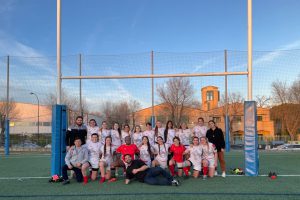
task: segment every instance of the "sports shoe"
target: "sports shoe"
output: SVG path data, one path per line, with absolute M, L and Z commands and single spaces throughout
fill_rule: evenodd
M 116 182 L 117 180 L 117 178 L 111 178 L 111 180 L 110 178 L 108 182 Z
M 225 178 L 226 176 L 226 174 L 224 170 L 222 173 L 222 177 Z
M 178 180 L 174 179 L 172 181 L 172 185 L 175 186 L 179 186 L 180 184 Z
M 202 179 L 205 180 L 207 179 L 207 175 L 203 175 Z
M 105 177 L 101 177 L 100 181 L 98 182 L 100 183 L 104 183 L 105 181 Z
M 65 185 L 70 184 L 70 181 L 68 180 L 64 180 L 62 183 L 62 185 Z
M 115 174 L 116 177 L 119 177 L 119 173 L 117 171 Z
M 214 174 L 216 176 L 218 176 L 218 172 L 216 170 Z

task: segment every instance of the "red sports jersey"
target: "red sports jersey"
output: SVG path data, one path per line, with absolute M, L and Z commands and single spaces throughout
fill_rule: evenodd
M 170 152 L 173 153 L 173 160 L 179 163 L 182 163 L 183 161 L 183 154 L 186 148 L 182 145 L 178 146 L 175 146 L 173 143 L 170 148 Z
M 123 154 L 122 155 L 122 160 L 125 161 L 124 157 L 126 154 L 130 154 L 133 160 L 134 158 L 134 154 L 139 152 L 139 150 L 135 144 L 128 145 L 125 144 L 121 145 L 121 146 L 117 148 L 116 152 L 119 153 Z

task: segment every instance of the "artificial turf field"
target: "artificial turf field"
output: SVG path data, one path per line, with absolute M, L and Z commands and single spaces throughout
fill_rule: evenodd
M 124 179 L 120 178 L 117 182 L 100 184 L 97 181 L 91 182 L 84 186 L 71 179 L 71 184 L 63 186 L 59 183 L 49 183 L 50 173 L 50 155 L 34 154 L 18 154 L 7 157 L 0 155 L 0 199 L 24 199 L 28 200 L 33 199 L 64 199 L 76 200 L 82 199 L 86 200 L 95 199 L 108 199 L 112 200 L 117 199 L 137 199 L 142 200 L 151 199 L 155 200 L 162 199 L 244 199 L 250 200 L 255 199 L 300 199 L 300 152 L 274 152 L 260 151 L 260 175 L 267 175 L 269 171 L 276 171 L 279 175 L 276 180 L 272 180 L 266 176 L 251 177 L 241 176 L 227 176 L 225 179 L 221 177 L 217 177 L 206 180 L 189 178 L 188 180 L 180 179 L 181 185 L 177 187 L 173 186 L 153 186 L 137 182 L 133 182 L 128 185 L 124 185 Z M 230 175 L 230 168 L 240 167 L 244 168 L 244 153 L 241 151 L 234 151 L 225 154 L 226 161 L 228 170 L 227 174 Z

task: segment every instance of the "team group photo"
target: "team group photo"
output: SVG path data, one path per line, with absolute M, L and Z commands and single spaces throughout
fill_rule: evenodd
M 222 130 L 218 128 L 213 120 L 208 121 L 209 129 L 204 123 L 204 119 L 200 116 L 196 125 L 192 128 L 188 128 L 185 122 L 181 123 L 180 127 L 175 128 L 172 121 L 168 121 L 164 127 L 160 121 L 156 121 L 154 129 L 149 121 L 146 125 L 146 129 L 142 131 L 141 126 L 137 125 L 131 130 L 128 124 L 121 125 L 117 122 L 113 123 L 110 129 L 105 120 L 98 127 L 95 119 L 90 119 L 88 125 L 83 124 L 83 116 L 77 116 L 74 125 L 70 126 L 66 134 L 66 147 L 67 153 L 65 159 L 65 164 L 62 169 L 63 177 L 63 185 L 70 183 L 67 171 L 73 171 L 77 181 L 86 184 L 90 181 L 98 181 L 100 183 L 117 181 L 119 176 L 125 178 L 125 184 L 129 184 L 131 179 L 136 179 L 139 181 L 154 185 L 174 185 L 179 186 L 180 184 L 176 177 L 184 177 L 185 180 L 190 177 L 203 179 L 212 178 L 218 174 L 217 168 L 219 160 L 221 168 L 221 177 L 226 178 L 226 171 L 224 154 L 225 148 L 225 142 Z
M 300 0 L 71 0 L 0 0 L 0 200 L 134 200 L 217 200 L 300 200 L 300 49 Z

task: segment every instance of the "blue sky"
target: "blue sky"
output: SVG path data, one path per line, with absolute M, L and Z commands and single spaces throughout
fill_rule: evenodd
M 81 53 L 85 55 L 123 55 L 120 57 L 99 58 L 98 60 L 86 59 L 85 63 L 90 67 L 86 69 L 86 74 L 98 74 L 94 71 L 107 71 L 108 74 L 133 73 L 142 66 L 148 66 L 148 56 L 150 51 L 181 53 L 168 55 L 158 54 L 157 57 L 164 56 L 161 61 L 157 61 L 157 65 L 165 66 L 166 71 L 190 72 L 219 71 L 223 69 L 215 66 L 222 62 L 223 49 L 246 51 L 247 47 L 247 0 L 191 0 L 187 1 L 163 0 L 62 0 L 62 48 L 64 71 L 68 75 L 74 73 L 78 60 L 76 56 L 68 56 Z M 55 88 L 55 72 L 56 36 L 56 0 L 0 0 L 0 56 L 20 56 L 12 61 L 12 69 L 15 65 L 15 73 L 24 78 L 24 83 L 11 79 L 16 88 L 21 87 L 24 92 L 23 99 L 30 90 L 34 90 L 42 95 L 46 92 L 42 89 L 46 87 Z M 294 56 L 284 52 L 274 53 L 266 51 L 300 49 L 300 0 L 253 0 L 253 49 L 259 51 L 254 56 L 254 63 L 259 67 L 264 66 L 264 70 L 260 69 L 256 72 L 261 79 L 257 83 L 263 82 L 264 86 L 257 85 L 256 93 L 265 94 L 269 89 L 269 85 L 274 79 L 268 78 L 268 84 L 264 82 L 264 77 L 260 75 L 271 71 L 274 73 L 267 77 L 278 78 L 286 77 L 282 80 L 292 80 L 299 74 L 300 70 L 295 67 L 299 62 L 298 56 Z M 135 88 L 141 93 L 149 84 L 149 80 L 138 80 L 134 83 L 130 81 L 113 80 L 105 81 L 86 82 L 85 95 L 91 97 L 91 93 L 97 93 L 92 88 L 106 85 L 105 91 L 122 91 L 123 96 L 137 98 Z M 211 84 L 222 86 L 222 78 L 205 78 L 193 81 L 198 94 L 199 87 Z M 245 70 L 246 62 L 245 52 L 233 61 L 231 67 L 238 70 Z M 246 85 L 245 78 L 241 77 L 232 81 L 232 91 L 244 90 Z M 75 91 L 75 81 L 67 81 L 63 83 L 68 90 Z M 139 98 L 145 105 L 149 105 L 149 94 L 143 94 Z M 201 54 L 188 54 L 188 52 L 212 52 L 206 57 Z M 24 57 L 46 57 L 46 59 L 24 59 Z M 5 65 L 5 58 L 1 57 L 0 62 L 1 66 Z M 100 62 L 106 69 L 96 69 Z M 2 72 L 0 76 L 2 86 L 5 81 Z M 291 71 L 282 69 L 287 66 L 293 66 Z M 274 63 L 278 64 L 276 74 L 273 69 Z M 25 66 L 20 70 L 21 65 L 28 66 L 31 70 L 27 70 Z M 108 93 L 107 98 L 117 98 Z M 42 73 L 49 77 L 36 76 Z M 132 88 L 132 84 L 140 86 Z M 145 68 L 145 74 L 150 71 Z M 184 63 L 189 63 L 183 68 Z M 96 68 L 90 68 L 94 64 Z M 102 94 L 96 98 L 101 98 Z

